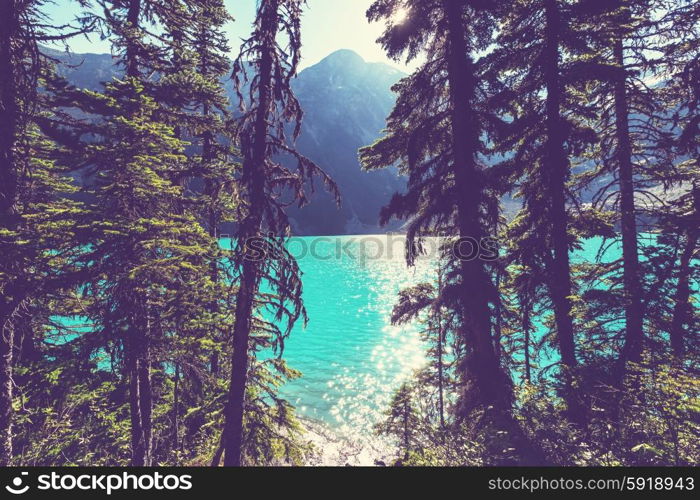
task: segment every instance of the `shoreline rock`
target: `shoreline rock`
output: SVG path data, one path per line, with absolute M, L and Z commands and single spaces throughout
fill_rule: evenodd
M 305 418 L 299 419 L 305 430 L 304 440 L 312 445 L 313 449 L 307 458 L 305 466 L 375 466 L 390 462 L 388 455 L 390 451 L 389 447 L 374 436 L 368 436 L 360 441 L 352 440 L 333 429 L 325 423 Z

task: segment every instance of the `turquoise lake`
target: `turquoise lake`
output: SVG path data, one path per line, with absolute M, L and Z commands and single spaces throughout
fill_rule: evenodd
M 285 344 L 284 357 L 291 367 L 302 372 L 301 378 L 289 382 L 282 388 L 282 395 L 296 407 L 298 414 L 308 422 L 314 422 L 331 434 L 327 440 L 344 442 L 358 448 L 356 462 L 369 466 L 386 443 L 375 435 L 373 428 L 382 418 L 395 389 L 425 363 L 424 346 L 420 339 L 419 324 L 393 326 L 390 322 L 391 312 L 401 289 L 423 282 L 436 280 L 438 238 L 428 238 L 425 243 L 426 255 L 418 257 L 414 267 L 407 268 L 404 254 L 405 238 L 401 235 L 370 236 L 299 237 L 290 239 L 288 249 L 297 259 L 303 273 L 304 301 L 309 317 L 309 325 L 297 324 Z M 601 246 L 601 239 L 585 241 L 583 249 L 571 255 L 574 262 L 594 261 Z M 610 262 L 621 255 L 620 244 L 608 242 L 602 261 Z M 655 239 L 651 234 L 640 238 L 640 246 L 649 245 Z M 222 240 L 222 246 L 230 248 L 231 240 Z
M 427 241 L 428 255 L 419 258 L 414 268 L 407 268 L 404 256 L 404 238 L 399 235 L 294 238 L 289 245 L 290 251 L 298 260 L 304 275 L 304 299 L 309 317 L 308 327 L 297 325 L 286 345 L 284 356 L 290 366 L 302 372 L 302 377 L 287 384 L 283 390 L 284 396 L 294 405 L 301 416 L 324 423 L 341 435 L 355 442 L 372 439 L 372 426 L 381 419 L 394 390 L 425 362 L 417 324 L 393 327 L 390 322 L 391 310 L 401 289 L 421 282 L 435 280 L 437 239 Z M 573 256 L 574 261 L 594 260 L 600 246 L 600 239 L 586 242 L 584 249 Z M 614 244 L 606 250 L 602 260 L 610 261 L 621 255 L 619 244 Z
M 289 250 L 297 257 L 304 276 L 304 299 L 309 317 L 308 327 L 297 325 L 286 344 L 284 356 L 291 366 L 303 373 L 302 377 L 287 384 L 282 392 L 293 405 L 301 416 L 325 423 L 339 434 L 357 441 L 372 436 L 372 427 L 380 418 L 395 388 L 425 362 L 417 325 L 395 327 L 390 324 L 391 310 L 401 289 L 430 279 L 434 276 L 436 252 L 419 259 L 414 268 L 407 268 L 404 256 L 404 238 L 400 236 L 344 236 L 328 238 L 296 238 L 289 243 Z

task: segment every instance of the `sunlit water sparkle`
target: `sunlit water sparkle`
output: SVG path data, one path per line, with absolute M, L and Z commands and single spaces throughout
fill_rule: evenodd
M 416 324 L 393 326 L 389 320 L 400 289 L 434 278 L 435 259 L 428 257 L 419 259 L 414 268 L 407 268 L 400 243 L 393 242 L 392 252 L 388 251 L 385 237 L 362 237 L 342 236 L 337 238 L 348 251 L 335 256 L 337 239 L 318 241 L 315 255 L 299 254 L 299 263 L 304 275 L 304 300 L 310 320 L 307 327 L 297 325 L 286 343 L 284 355 L 290 366 L 302 372 L 302 378 L 289 382 L 283 389 L 283 395 L 295 405 L 300 416 L 324 423 L 336 433 L 352 442 L 376 447 L 378 440 L 372 427 L 381 420 L 395 389 L 415 371 L 425 364 L 424 347 Z

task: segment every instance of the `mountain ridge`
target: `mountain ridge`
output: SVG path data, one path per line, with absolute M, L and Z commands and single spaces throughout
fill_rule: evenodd
M 399 229 L 399 222 L 384 227 L 378 225 L 379 209 L 387 204 L 393 194 L 405 188 L 405 181 L 394 167 L 378 172 L 366 172 L 361 169 L 357 149 L 378 140 L 396 100 L 391 87 L 406 75 L 399 70 L 381 62 L 367 62 L 357 53 L 349 49 L 341 49 L 331 53 L 319 62 L 303 69 L 291 84 L 304 111 L 301 133 L 297 141 L 298 150 L 325 170 L 339 186 L 343 201 L 341 207 L 337 208 L 331 196 L 319 190 L 306 208 L 291 207 L 288 212 L 294 233 L 299 235 L 369 234 Z M 76 87 L 97 90 L 102 87 L 102 83 L 118 76 L 120 72 L 111 54 L 71 53 L 43 47 L 44 53 L 59 61 L 59 73 Z M 234 108 L 237 104 L 232 85 L 225 83 L 225 88 Z

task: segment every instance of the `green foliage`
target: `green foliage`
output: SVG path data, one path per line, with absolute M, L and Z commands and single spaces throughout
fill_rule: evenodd
M 21 195 L 24 223 L 4 232 L 33 267 L 31 287 L 42 288 L 16 329 L 22 336 L 21 356 L 15 361 L 19 393 L 15 395 L 15 446 L 17 463 L 40 465 L 125 465 L 131 463 L 190 464 L 210 462 L 221 436 L 226 399 L 225 382 L 232 367 L 226 358 L 233 322 L 236 290 L 230 252 L 218 246 L 220 224 L 236 221 L 238 208 L 235 151 L 227 100 L 220 78 L 229 71 L 228 48 L 222 28 L 230 19 L 220 0 L 177 2 L 144 1 L 139 4 L 104 1 L 105 16 L 90 12 L 80 19 L 87 28 L 97 27 L 110 36 L 127 74 L 96 91 L 73 89 L 46 68 L 37 123 L 22 133 L 31 167 L 31 185 Z M 302 462 L 304 447 L 292 407 L 277 395 L 282 382 L 299 375 L 277 358 L 253 364 L 246 409 L 249 432 L 247 454 L 249 463 Z M 281 346 L 269 334 L 278 324 L 260 321 L 261 334 L 252 350 L 270 351 Z M 161 22 L 164 36 L 154 36 L 146 26 Z M 273 295 L 263 298 L 260 304 L 275 304 Z M 133 412 L 140 414 L 138 427 L 133 425 Z M 140 399 L 134 396 L 134 383 L 139 384 Z M 84 179 L 80 190 L 73 179 Z
M 379 218 L 406 220 L 409 266 L 426 237 L 446 233 L 436 280 L 400 292 L 391 322 L 419 322 L 428 363 L 397 389 L 376 432 L 397 445 L 395 466 L 526 464 L 593 466 L 698 465 L 700 429 L 699 326 L 700 154 L 700 9 L 689 0 L 516 0 L 484 2 L 376 0 L 368 10 L 368 19 L 386 24 L 379 42 L 391 58 L 422 59 L 418 69 L 395 85 L 397 100 L 382 138 L 359 152 L 366 170 L 395 167 L 408 177 L 406 192 L 396 194 Z M 261 0 L 253 30 L 232 65 L 224 27 L 232 20 L 222 0 L 78 0 L 87 11 L 70 26 L 51 27 L 42 0 L 3 0 L 0 9 L 0 115 L 0 463 L 23 465 L 218 465 L 235 403 L 242 412 L 241 463 L 248 465 L 304 464 L 309 449 L 293 407 L 279 395 L 283 384 L 300 376 L 281 356 L 294 323 L 306 320 L 300 267 L 284 246 L 292 230 L 285 211 L 289 201 L 304 205 L 317 177 L 337 196 L 335 185 L 318 166 L 294 149 L 303 113 L 290 85 L 300 62 L 302 0 Z M 90 31 L 110 39 L 123 74 L 96 91 L 73 88 L 59 77 L 38 44 Z M 460 259 L 452 250 L 456 238 L 502 235 L 500 254 L 490 261 Z M 569 255 L 593 237 L 602 240 L 598 253 L 583 263 Z M 235 226 L 234 250 L 224 250 L 218 242 L 222 223 Z M 246 260 L 250 238 L 258 238 L 266 250 L 263 260 Z M 237 102 L 230 103 L 222 81 L 232 70 Z M 513 215 L 503 213 L 504 195 L 522 203 Z M 620 246 L 623 254 L 610 259 L 608 250 Z
M 398 448 L 400 455 L 403 455 L 403 460 L 409 460 L 411 454 L 417 450 L 416 435 L 419 424 L 419 420 L 413 399 L 412 388 L 407 384 L 403 384 L 395 393 L 386 414 L 386 420 L 376 425 L 376 431 L 381 435 L 388 435 L 396 437 L 399 444 Z
M 481 326 L 496 348 L 499 364 L 515 379 L 515 401 L 508 413 L 519 425 L 502 425 L 505 418 L 473 403 L 486 383 L 460 379 L 448 389 L 447 426 L 436 425 L 434 344 L 429 345 L 430 363 L 411 380 L 392 403 L 390 416 L 411 405 L 411 446 L 397 439 L 402 464 L 441 465 L 528 463 L 520 451 L 535 443 L 546 463 L 565 465 L 680 465 L 697 463 L 697 367 L 699 199 L 697 172 L 698 144 L 698 9 L 692 2 L 515 0 L 475 12 L 462 23 L 473 30 L 471 52 L 494 20 L 499 26 L 496 41 L 473 59 L 479 89 L 471 101 L 471 127 L 481 127 L 480 159 L 491 167 L 470 174 L 475 185 L 487 178 L 488 195 L 512 195 L 522 204 L 503 227 L 500 208 L 483 199 L 480 213 L 469 216 L 473 228 L 479 218 L 502 235 L 501 257 L 486 270 L 498 290 L 492 293 L 484 287 L 471 293 L 488 295 L 490 326 Z M 448 202 L 459 168 L 468 167 L 446 139 L 459 117 L 449 113 L 448 90 L 456 81 L 442 58 L 450 50 L 441 35 L 450 29 L 437 14 L 448 2 L 413 2 L 405 20 L 392 23 L 399 1 L 376 1 L 367 13 L 370 20 L 386 20 L 386 30 L 380 40 L 390 57 L 426 55 L 428 61 L 394 87 L 399 96 L 383 138 L 360 151 L 366 169 L 396 166 L 409 177 L 407 193 L 396 194 L 381 215 L 406 219 L 410 254 L 420 250 L 420 236 L 444 231 L 453 234 L 460 219 L 452 213 L 461 201 Z M 440 261 L 447 275 L 437 287 L 427 284 L 400 292 L 392 321 L 420 318 L 437 302 L 453 314 L 470 303 L 469 292 L 459 288 L 459 263 L 448 255 Z M 447 320 L 445 338 L 458 371 L 479 363 L 468 355 L 479 340 L 461 335 L 458 321 Z M 572 250 L 581 250 L 583 239 L 601 239 L 599 252 L 582 262 L 572 260 Z M 458 456 L 450 452 L 451 443 L 467 443 Z M 405 428 L 387 427 L 395 437 L 405 436 Z M 471 192 L 463 186 L 455 194 L 467 198 Z M 481 15 L 487 17 L 480 26 L 472 26 Z M 479 8 L 466 1 L 465 10 Z

